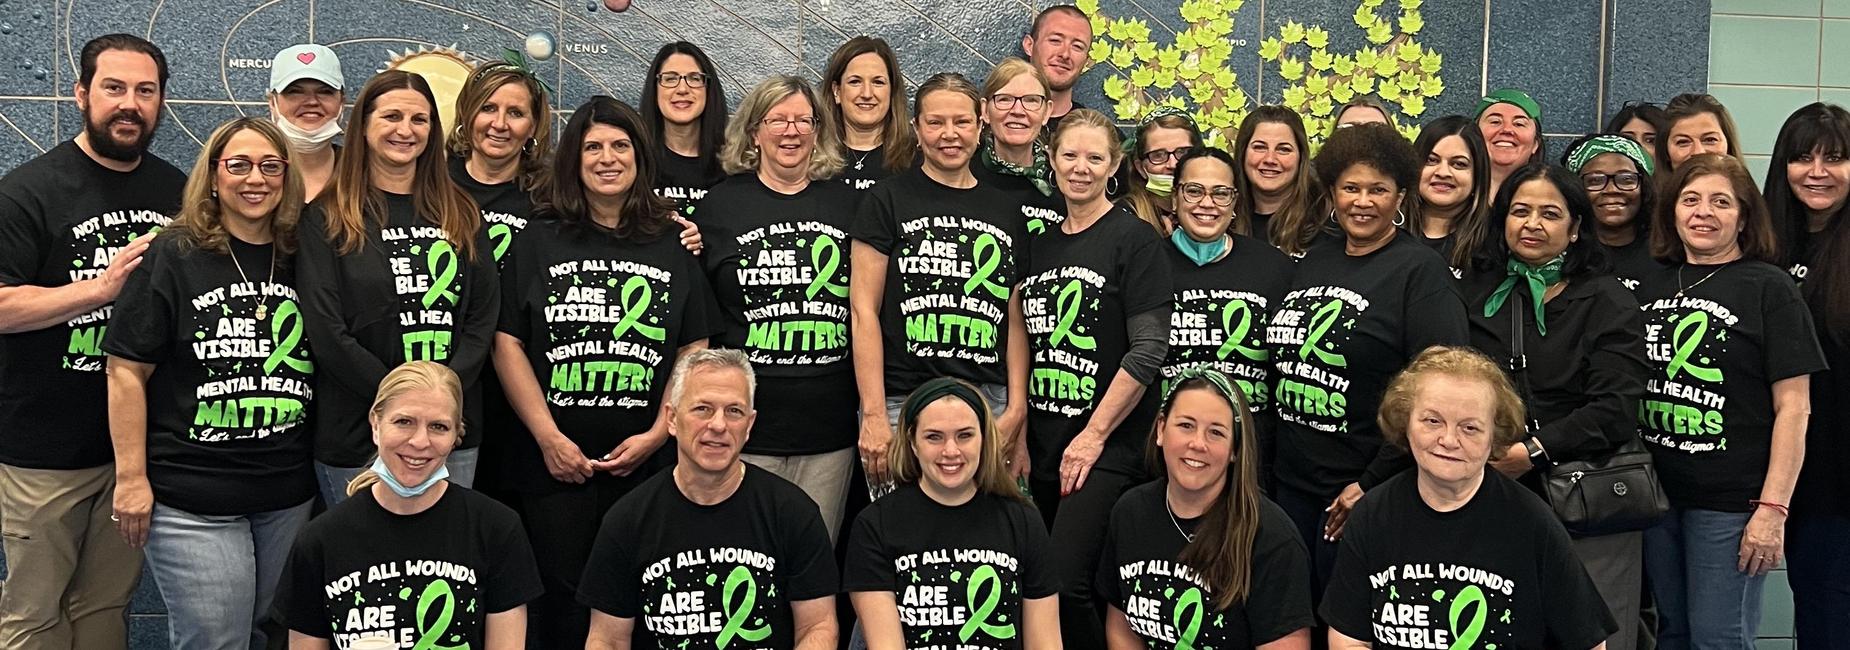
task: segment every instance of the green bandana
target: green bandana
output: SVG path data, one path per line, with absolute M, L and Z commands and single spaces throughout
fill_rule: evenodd
M 1599 155 L 1607 153 L 1618 153 L 1631 160 L 1644 175 L 1653 174 L 1652 158 L 1646 154 L 1640 145 L 1626 137 L 1614 135 L 1600 135 L 1587 139 L 1569 152 L 1563 161 L 1570 172 L 1578 174 L 1588 162 Z
M 1495 315 L 1506 301 L 1520 279 L 1526 279 L 1535 312 L 1535 318 L 1538 331 L 1542 336 L 1547 335 L 1543 317 L 1544 309 L 1544 298 L 1547 287 L 1560 281 L 1566 253 L 1562 253 L 1538 268 L 1512 257 L 1506 263 L 1507 276 L 1488 298 L 1482 314 L 1487 318 Z
M 1031 167 L 1023 167 L 1000 159 L 996 154 L 993 134 L 985 132 L 982 136 L 979 152 L 979 157 L 983 165 L 991 171 L 1002 174 L 1022 177 L 1028 179 L 1043 196 L 1053 196 L 1054 188 L 1051 178 L 1051 171 L 1046 146 L 1038 141 L 1031 145 L 1033 153 L 1033 163 Z

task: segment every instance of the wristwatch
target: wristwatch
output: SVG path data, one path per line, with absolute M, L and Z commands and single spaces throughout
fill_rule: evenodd
M 1548 458 L 1545 450 L 1540 443 L 1535 437 L 1531 436 L 1524 439 L 1522 442 L 1527 452 L 1532 464 L 1537 467 L 1542 467 L 1548 465 Z

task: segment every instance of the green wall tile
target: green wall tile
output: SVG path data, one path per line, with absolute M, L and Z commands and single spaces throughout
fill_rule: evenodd
M 1712 18 L 1710 37 L 1710 83 L 1763 84 L 1816 86 L 1818 72 L 1819 19 L 1743 17 L 1723 15 Z
M 1817 101 L 1818 91 L 1817 87 L 1791 88 L 1744 86 L 1731 86 L 1712 84 L 1709 91 L 1726 106 L 1736 123 L 1741 151 L 1746 154 L 1770 154 L 1779 129 L 1791 112 L 1803 106 Z
M 1752 174 L 1756 182 L 1756 186 L 1764 187 L 1765 175 L 1770 163 L 1770 155 L 1743 155 L 1743 162 Z
M 1850 107 L 1850 89 L 1842 88 L 1824 88 L 1820 90 L 1820 101 L 1833 103 L 1843 107 Z
M 1821 70 L 1820 85 L 1829 86 L 1850 87 L 1850 18 L 1843 19 L 1828 19 L 1823 21 L 1823 39 L 1821 56 L 1824 66 Z
M 1850 0 L 1823 0 L 1823 16 L 1828 17 L 1835 17 L 1850 18 Z
M 1793 610 L 1792 599 L 1786 571 L 1780 570 L 1768 574 L 1764 584 L 1761 621 L 1758 636 L 1763 637 L 1790 637 L 1793 633 Z
M 1787 638 L 1764 638 L 1756 639 L 1756 650 L 1793 650 L 1794 646 L 1794 640 Z
M 1711 12 L 1718 14 L 1743 14 L 1759 16 L 1785 16 L 1816 17 L 1820 15 L 1820 0 L 1713 0 Z

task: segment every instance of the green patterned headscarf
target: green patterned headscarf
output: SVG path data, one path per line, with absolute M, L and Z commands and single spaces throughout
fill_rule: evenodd
M 1653 160 L 1637 143 L 1630 139 L 1619 135 L 1599 135 L 1587 139 L 1570 151 L 1564 159 L 1565 165 L 1570 172 L 1577 174 L 1595 157 L 1607 153 L 1621 154 L 1632 161 L 1642 173 L 1649 175 L 1653 174 Z

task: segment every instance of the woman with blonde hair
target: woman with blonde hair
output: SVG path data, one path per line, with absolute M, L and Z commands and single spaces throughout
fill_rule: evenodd
M 390 368 L 414 359 L 450 365 L 463 378 L 465 393 L 479 397 L 479 376 L 487 361 L 499 303 L 493 259 L 475 201 L 450 178 L 445 161 L 444 131 L 431 88 L 419 74 L 386 70 L 364 85 L 349 116 L 349 139 L 326 193 L 304 214 L 298 270 L 308 339 L 314 342 L 327 381 L 318 383 L 315 415 L 317 468 L 323 496 L 330 505 L 346 497 L 339 488 L 360 471 L 371 450 L 366 438 L 365 409 L 374 387 Z M 450 460 L 457 484 L 472 485 L 480 436 L 468 435 Z M 481 423 L 479 399 L 471 401 L 464 418 L 471 423 Z
M 1381 646 L 1405 647 L 1437 642 L 1466 647 L 1602 649 L 1618 626 L 1574 551 L 1566 532 L 1546 503 L 1517 482 L 1487 468 L 1524 436 L 1524 404 L 1497 363 L 1470 348 L 1435 346 L 1420 353 L 1387 387 L 1376 419 L 1388 443 L 1412 455 L 1414 467 L 1371 489 L 1352 512 L 1320 614 L 1329 626 L 1329 648 L 1347 650 Z
M 883 39 L 863 35 L 848 39 L 831 54 L 820 88 L 829 98 L 827 112 L 838 129 L 846 164 L 837 177 L 857 190 L 867 190 L 882 178 L 911 169 L 918 155 L 916 138 L 911 127 L 911 118 L 905 102 L 904 82 L 895 53 Z
M 743 459 L 799 485 L 818 504 L 831 540 L 837 539 L 855 456 L 857 400 L 848 340 L 849 229 L 861 195 L 843 183 L 823 182 L 839 173 L 843 163 L 832 118 L 809 83 L 795 76 L 775 76 L 760 83 L 745 96 L 730 123 L 722 160 L 731 177 L 712 188 L 695 210 L 716 245 L 702 260 L 725 326 L 714 345 L 746 351 L 757 373 L 769 380 L 756 384 L 756 400 L 761 416 L 744 448 Z
M 183 649 L 261 646 L 265 637 L 256 626 L 267 614 L 287 548 L 308 517 L 315 490 L 307 410 L 314 398 L 314 368 L 302 330 L 291 260 L 304 189 L 285 136 L 276 126 L 257 117 L 232 119 L 214 131 L 193 168 L 180 215 L 153 241 L 118 299 L 103 348 L 108 354 L 109 411 L 117 474 L 113 518 L 130 547 L 143 548 L 174 625 L 169 626 L 170 646 Z
M 1049 159 L 1045 128 L 1048 122 L 1050 82 L 1040 69 L 1020 58 L 1008 57 L 993 67 L 983 85 L 981 113 L 984 127 L 972 170 L 980 183 L 997 187 L 1009 195 L 1008 207 L 1029 223 L 1030 232 L 1039 233 L 1064 219 L 1065 202 L 1058 193 Z
M 857 517 L 848 547 L 843 580 L 864 630 L 867 649 L 888 650 L 954 641 L 970 647 L 1048 650 L 1062 648 L 1057 600 L 1058 585 L 1049 556 L 1048 534 L 1037 511 L 1022 496 L 1005 463 L 1005 439 L 998 431 L 985 400 L 970 383 L 950 378 L 937 378 L 924 383 L 905 400 L 889 456 L 890 470 L 901 487 L 871 505 Z M 985 593 L 991 595 L 954 609 L 916 602 L 910 595 L 938 589 L 959 595 Z
M 394 646 L 440 647 L 450 645 L 491 650 L 515 650 L 526 647 L 526 606 L 542 589 L 533 554 L 515 512 L 485 496 L 449 482 L 445 460 L 461 438 L 463 389 L 459 378 L 448 366 L 415 360 L 393 369 L 381 382 L 367 416 L 377 450 L 373 462 L 345 487 L 350 497 L 310 523 L 293 543 L 276 606 L 290 632 L 290 650 L 326 650 L 353 645 L 358 638 L 380 636 L 392 640 Z
M 1125 490 L 1143 480 L 1141 457 L 1145 424 L 1153 418 L 1154 404 L 1142 399 L 1146 388 L 1157 379 L 1167 352 L 1171 274 L 1162 251 L 1165 242 L 1125 206 L 1114 204 L 1105 196 L 1105 182 L 1115 175 L 1123 156 L 1115 125 L 1102 112 L 1077 108 L 1062 119 L 1052 142 L 1055 178 L 1067 203 L 1068 218 L 1035 238 L 1029 272 L 1020 285 L 1035 380 L 1029 387 L 1028 453 L 1025 458 L 1035 499 L 1059 544 L 1053 551 L 1062 587 L 1062 623 L 1069 647 L 1096 647 L 1102 635 L 1092 585 L 1112 505 Z
M 1318 185 L 1318 173 L 1309 165 L 1310 147 L 1302 120 L 1296 112 L 1281 106 L 1261 106 L 1248 114 L 1239 129 L 1232 152 L 1238 165 L 1237 203 L 1233 212 L 1235 221 L 1232 232 L 1267 241 L 1291 257 L 1302 257 L 1314 241 L 1332 234 L 1324 221 L 1323 192 Z
M 1162 479 L 1130 489 L 1113 509 L 1097 580 L 1102 599 L 1107 603 L 1106 630 L 1109 647 L 1117 650 L 1169 647 L 1262 648 L 1266 650 L 1306 650 L 1311 646 L 1310 629 L 1314 625 L 1305 548 L 1288 517 L 1262 493 L 1256 422 L 1244 393 L 1230 378 L 1211 368 L 1191 367 L 1178 376 L 1163 399 L 1148 439 L 1148 455 L 1161 461 Z
M 532 207 L 531 194 L 549 185 L 553 122 L 547 86 L 525 66 L 522 58 L 519 63 L 504 61 L 485 62 L 476 68 L 457 96 L 457 122 L 448 140 L 450 176 L 477 202 L 495 261 L 502 261 L 515 234 L 526 227 Z

